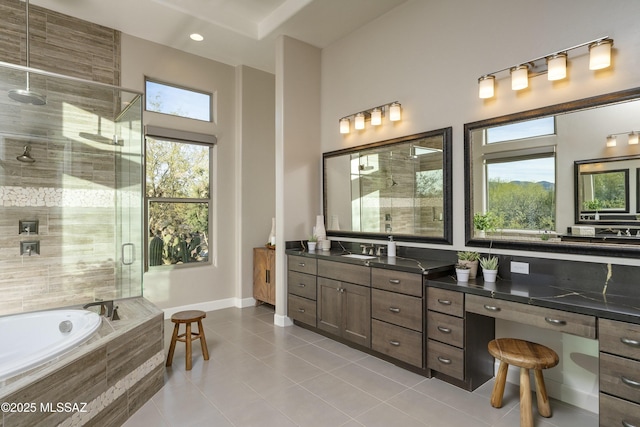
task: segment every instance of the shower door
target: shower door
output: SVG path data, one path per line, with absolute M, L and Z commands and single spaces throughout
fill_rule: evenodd
M 143 256 L 143 220 L 142 173 L 142 113 L 141 97 L 137 94 L 128 102 L 125 97 L 133 95 L 122 91 L 123 105 L 128 105 L 118 116 L 115 121 L 117 142 L 114 146 L 116 150 L 115 162 L 116 174 L 116 271 L 116 287 L 119 298 L 142 296 Z

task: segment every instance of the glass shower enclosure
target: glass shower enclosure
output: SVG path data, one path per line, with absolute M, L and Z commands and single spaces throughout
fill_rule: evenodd
M 117 87 L 63 76 L 0 62 L 0 230 L 0 315 L 80 304 L 100 299 L 108 300 L 142 295 L 143 254 L 142 177 L 143 167 L 142 94 Z

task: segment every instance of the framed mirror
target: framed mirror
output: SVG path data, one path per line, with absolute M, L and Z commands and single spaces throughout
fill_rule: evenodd
M 468 246 L 492 247 L 585 254 L 616 254 L 637 256 L 640 252 L 640 209 L 637 170 L 640 166 L 640 146 L 636 135 L 640 125 L 640 87 L 628 90 L 465 124 L 465 235 Z
M 323 154 L 324 213 L 328 236 L 359 237 L 387 239 L 389 235 L 400 241 L 416 241 L 452 244 L 451 201 L 452 166 L 451 161 L 452 127 L 436 130 Z

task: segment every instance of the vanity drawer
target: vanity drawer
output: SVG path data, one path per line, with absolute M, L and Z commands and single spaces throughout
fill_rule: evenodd
M 423 293 L 422 275 L 377 268 L 373 268 L 371 274 L 371 285 L 376 288 L 411 295 L 418 297 L 422 297 Z
M 288 273 L 288 290 L 289 294 L 294 294 L 309 299 L 316 300 L 316 277 L 317 276 L 290 271 Z
M 640 403 L 640 362 L 604 353 L 600 353 L 600 391 Z
M 612 353 L 631 358 L 640 359 L 640 325 L 633 324 L 605 319 L 599 319 L 599 339 L 600 351 Z
M 371 309 L 372 317 L 390 323 L 422 332 L 422 299 L 410 296 L 376 289 L 372 289 L 372 305 Z
M 455 316 L 463 317 L 464 313 L 464 293 L 441 289 L 440 288 L 428 287 L 427 292 L 427 307 L 428 309 Z
M 316 301 L 310 300 L 289 294 L 288 297 L 288 316 L 293 319 L 312 326 L 316 327 Z
M 437 371 L 460 380 L 464 380 L 464 350 L 428 339 L 427 345 L 427 368 Z
M 371 280 L 371 268 L 363 265 L 355 265 L 346 263 L 323 260 L 318 260 L 318 276 L 324 277 L 332 279 L 366 286 L 370 286 Z
M 599 398 L 600 403 L 599 418 L 599 425 L 603 427 L 618 426 L 640 426 L 640 405 L 623 400 L 615 397 L 600 393 Z
M 432 311 L 428 311 L 427 329 L 428 333 L 428 338 L 435 340 L 461 348 L 464 347 L 464 319 L 439 313 Z
M 314 258 L 290 255 L 288 258 L 288 270 L 295 271 L 315 275 L 317 272 L 317 260 Z
M 466 311 L 501 319 L 523 323 L 530 325 L 594 339 L 596 338 L 596 317 L 568 312 L 509 301 L 500 300 L 476 295 L 467 295 L 465 303 L 466 305 Z
M 422 333 L 386 323 L 372 318 L 372 349 L 379 352 L 418 367 L 422 368 L 422 355 L 423 337 Z

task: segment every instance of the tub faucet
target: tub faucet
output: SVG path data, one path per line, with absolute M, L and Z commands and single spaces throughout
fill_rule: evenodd
M 113 302 L 112 300 L 108 301 L 97 301 L 86 304 L 82 307 L 85 309 L 92 306 L 100 306 L 100 315 L 105 315 L 110 319 L 112 318 L 114 309 Z

